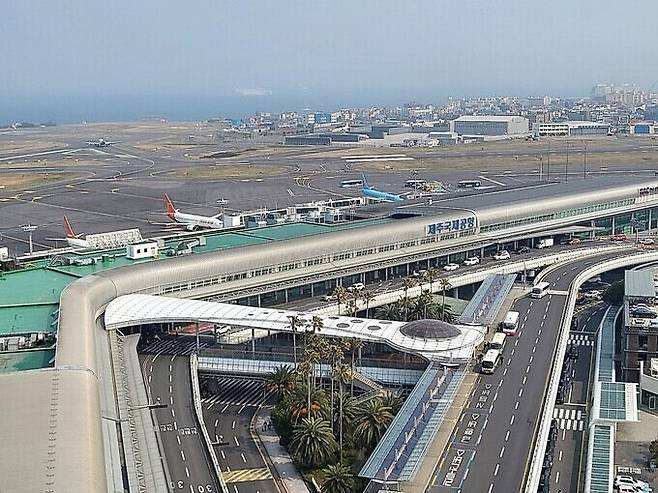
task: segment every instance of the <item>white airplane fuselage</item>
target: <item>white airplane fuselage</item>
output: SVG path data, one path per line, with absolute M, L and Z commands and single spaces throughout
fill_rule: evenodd
M 198 228 L 211 229 L 223 229 L 223 224 L 221 220 L 217 218 L 196 215 L 183 213 L 176 211 L 170 216 L 175 222 L 185 225 L 186 229 L 193 230 Z

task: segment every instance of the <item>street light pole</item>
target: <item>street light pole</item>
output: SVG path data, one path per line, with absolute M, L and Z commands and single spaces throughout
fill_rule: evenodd
M 587 171 L 587 145 L 588 144 L 584 143 L 584 147 L 583 164 L 583 179 L 586 179 Z
M 28 224 L 21 227 L 23 231 L 27 232 L 28 234 L 29 246 L 29 253 L 32 254 L 33 252 L 33 232 L 39 227 L 32 225 Z
M 568 175 L 569 155 L 569 143 L 567 140 L 566 145 L 566 155 L 565 174 L 565 183 L 568 182 Z

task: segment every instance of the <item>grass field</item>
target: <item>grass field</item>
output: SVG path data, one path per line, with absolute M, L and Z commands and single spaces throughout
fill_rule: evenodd
M 51 172 L 49 173 L 41 172 L 35 173 L 0 173 L 0 186 L 4 186 L 4 190 L 23 190 L 31 187 L 48 184 L 63 180 L 71 179 L 76 177 L 76 175 L 71 173 L 65 173 Z
M 266 165 L 253 166 L 249 165 L 226 164 L 225 165 L 198 166 L 181 168 L 168 173 L 169 175 L 184 178 L 250 178 L 268 176 L 272 176 L 284 173 L 288 168 L 284 166 Z

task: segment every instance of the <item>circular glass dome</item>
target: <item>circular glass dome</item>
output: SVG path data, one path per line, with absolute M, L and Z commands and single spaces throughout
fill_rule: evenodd
M 349 328 L 350 326 L 349 324 L 343 323 L 339 323 L 335 325 L 339 328 Z
M 413 321 L 406 324 L 400 328 L 400 332 L 406 336 L 414 338 L 427 339 L 443 339 L 455 337 L 460 334 L 460 330 L 456 327 L 444 321 L 428 319 L 423 319 L 421 320 Z
M 351 320 L 350 321 L 350 322 L 355 323 L 362 323 L 365 321 L 358 319 L 353 319 Z
M 380 330 L 383 328 L 377 325 L 369 325 L 365 327 L 368 328 L 366 329 L 373 331 Z

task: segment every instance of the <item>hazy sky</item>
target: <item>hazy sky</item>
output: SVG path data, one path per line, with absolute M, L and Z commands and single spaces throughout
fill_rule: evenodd
M 593 83 L 608 81 L 633 81 L 649 87 L 658 79 L 656 43 L 658 4 L 656 0 L 617 2 L 598 0 L 505 1 L 501 0 L 413 1 L 364 0 L 246 1 L 117 0 L 112 2 L 92 0 L 3 1 L 0 18 L 0 120 L 41 109 L 45 115 L 98 102 L 89 119 L 111 119 L 117 104 L 132 107 L 136 113 L 174 114 L 184 106 L 202 111 L 210 100 L 217 104 L 208 114 L 222 113 L 221 101 L 227 101 L 227 108 L 262 106 L 264 110 L 287 106 L 332 109 L 340 105 L 399 104 L 412 99 L 441 102 L 448 95 L 532 94 L 587 95 Z M 265 89 L 264 96 L 239 95 L 243 89 Z

